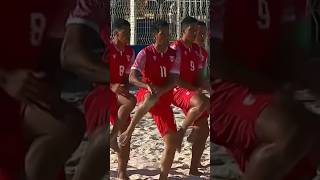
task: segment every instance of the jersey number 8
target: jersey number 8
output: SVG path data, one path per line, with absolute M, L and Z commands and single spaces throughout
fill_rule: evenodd
M 31 32 L 30 41 L 32 46 L 37 46 L 41 45 L 42 39 L 45 31 L 46 25 L 46 20 L 45 16 L 41 13 L 31 13 L 30 17 L 31 19 L 31 25 L 30 23 Z
M 269 8 L 268 1 L 266 0 L 258 0 L 258 15 L 259 19 L 257 20 L 257 24 L 260 29 L 268 29 L 270 26 L 271 21 Z

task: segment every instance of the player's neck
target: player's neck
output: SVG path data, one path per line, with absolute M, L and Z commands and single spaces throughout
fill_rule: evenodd
M 155 42 L 154 46 L 156 50 L 160 53 L 163 53 L 167 51 L 168 47 L 167 45 L 163 45 L 157 44 Z
M 181 39 L 185 47 L 190 48 L 192 45 L 192 41 L 187 40 L 186 38 L 182 37 Z
M 115 46 L 118 50 L 123 50 L 125 48 L 126 44 L 122 43 L 120 43 L 122 42 L 117 39 L 113 39 L 112 41 Z
M 201 42 L 195 42 L 195 44 L 196 44 L 200 47 L 205 48 L 205 44 Z

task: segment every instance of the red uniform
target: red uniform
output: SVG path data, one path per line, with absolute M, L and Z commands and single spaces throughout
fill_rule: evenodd
M 251 0 L 241 1 L 229 0 L 225 2 L 224 28 L 223 37 L 225 50 L 227 54 L 231 54 L 233 60 L 244 65 L 249 69 L 268 74 L 268 70 L 277 65 L 276 60 L 278 60 L 278 50 L 277 50 L 282 30 L 281 26 L 284 21 L 295 21 L 297 18 L 294 13 L 296 11 L 288 11 L 288 7 L 283 5 L 281 1 L 273 0 Z M 255 123 L 261 112 L 273 101 L 273 92 L 267 92 L 255 91 L 240 84 L 226 81 L 217 78 L 212 85 L 213 92 L 211 96 L 211 139 L 214 143 L 222 145 L 228 148 L 231 152 L 242 170 L 245 171 L 246 165 L 253 150 L 256 148 L 257 142 L 255 131 Z M 298 180 L 308 178 L 312 179 L 315 175 L 316 171 L 316 167 L 306 158 L 299 163 L 285 179 L 288 180 Z
M 206 69 L 208 66 L 208 53 L 206 49 L 202 47 L 200 47 L 200 54 L 201 62 L 203 69 Z
M 200 71 L 203 69 L 204 62 L 203 57 L 201 53 L 200 47 L 194 43 L 192 45 L 189 49 L 183 44 L 182 40 L 178 40 L 172 44 L 172 48 L 177 50 L 177 52 L 181 58 L 180 73 L 180 79 L 190 84 L 195 85 Z M 185 114 L 187 114 L 191 106 L 190 107 L 190 102 L 191 98 L 195 95 L 195 92 L 184 88 L 179 87 L 174 88 L 173 96 L 174 94 L 173 103 L 174 105 L 182 109 Z M 199 119 L 207 118 L 208 117 L 208 113 L 203 113 L 203 114 Z
M 71 13 L 67 21 L 67 25 L 78 24 L 86 26 L 96 31 L 98 35 L 100 35 L 101 39 L 104 43 L 108 42 L 109 29 L 109 25 L 110 19 L 108 15 L 110 4 L 108 1 L 92 0 L 78 0 L 76 5 L 74 9 Z M 107 116 L 110 109 L 111 105 L 116 103 L 116 99 L 110 89 L 108 84 L 104 85 L 99 85 L 94 88 L 88 95 L 85 99 L 84 104 L 84 108 L 87 125 L 87 131 L 90 135 L 97 127 L 105 126 L 108 122 Z
M 169 47 L 165 53 L 159 53 L 154 46 L 155 45 L 151 45 L 141 50 L 137 56 L 132 68 L 141 72 L 142 76 L 142 80 L 144 83 L 153 84 L 160 87 L 164 85 L 168 79 L 170 73 L 175 74 L 179 74 L 180 59 L 177 56 L 177 52 Z M 176 132 L 176 125 L 174 119 L 172 108 L 170 106 L 172 99 L 172 92 L 171 90 L 161 96 L 155 106 L 151 108 L 150 112 L 154 119 L 156 123 L 161 136 L 163 136 L 167 133 L 169 129 Z M 144 101 L 144 96 L 148 93 L 148 89 L 140 88 L 136 94 L 137 99 L 138 103 Z
M 107 48 L 109 53 L 108 54 L 104 60 L 105 62 L 109 62 L 110 68 L 110 83 L 119 83 L 121 84 L 126 83 L 133 61 L 134 63 L 135 54 L 134 50 L 130 47 L 126 46 L 124 50 L 120 51 L 120 50 L 116 48 L 112 41 L 110 42 Z
M 116 47 L 111 40 L 107 45 L 108 50 L 108 54 L 104 60 L 107 63 L 109 63 L 110 69 L 110 83 L 114 83 L 125 84 L 128 82 L 128 76 L 130 72 L 131 67 L 135 59 L 135 53 L 133 49 L 131 47 L 127 46 L 122 51 L 116 48 Z M 115 124 L 114 123 L 117 118 L 117 117 L 119 106 L 117 103 L 113 103 L 110 112 L 110 120 L 111 124 Z M 128 120 L 129 122 L 131 118 L 129 116 Z M 116 97 L 116 95 L 112 92 L 115 95 L 112 95 Z
M 53 52 L 47 51 L 48 39 L 49 36 L 58 34 L 59 29 L 63 29 L 63 27 L 53 27 L 60 23 L 55 21 L 65 21 L 56 15 L 60 13 L 67 7 L 67 3 L 60 1 L 43 1 L 39 0 L 23 1 L 12 0 L 7 2 L 0 7 L 0 21 L 5 24 L 5 28 L 1 28 L 0 33 L 3 46 L 1 52 L 0 69 L 9 70 L 23 69 L 40 70 L 40 65 L 43 60 L 42 58 Z M 19 178 L 24 169 L 25 154 L 28 146 L 24 141 L 22 125 L 23 125 L 23 114 L 21 109 L 21 103 L 13 99 L 0 88 L 0 106 L 1 110 L 0 115 L 1 124 L 0 129 L 1 146 L 0 151 L 0 180 L 14 180 Z

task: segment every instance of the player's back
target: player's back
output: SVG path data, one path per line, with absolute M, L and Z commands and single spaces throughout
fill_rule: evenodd
M 0 17 L 1 21 L 5 26 L 2 27 L 0 31 L 2 47 L 1 54 L 2 57 L 1 66 L 7 68 L 36 68 L 36 61 L 41 55 L 43 46 L 50 28 L 52 28 L 53 23 L 56 19 L 56 14 L 66 7 L 62 6 L 62 1 L 43 1 L 39 0 L 23 1 L 12 0 L 7 2 L 1 6 L 1 15 Z
M 278 47 L 281 34 L 281 18 L 283 7 L 282 1 L 274 0 L 245 0 L 241 1 L 233 0 L 227 0 L 225 4 L 224 27 L 224 40 L 227 53 L 232 55 L 232 60 L 239 61 L 251 68 L 258 68 L 259 66 L 263 66 L 264 61 L 270 61 Z

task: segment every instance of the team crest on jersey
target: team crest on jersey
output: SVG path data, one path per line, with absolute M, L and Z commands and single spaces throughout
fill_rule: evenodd
M 153 60 L 156 61 L 156 56 L 153 56 Z
M 130 55 L 127 55 L 127 60 L 129 63 L 130 59 Z
M 175 57 L 173 56 L 169 56 L 170 61 L 173 62 L 174 62 Z
M 116 54 L 113 54 L 113 59 L 117 58 L 116 57 Z

